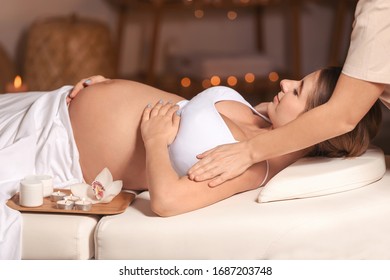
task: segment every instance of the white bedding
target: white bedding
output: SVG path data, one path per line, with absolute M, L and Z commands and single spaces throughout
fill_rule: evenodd
M 0 94 L 0 259 L 20 259 L 20 238 L 21 218 L 20 213 L 6 207 L 6 201 L 18 191 L 20 179 L 31 174 L 48 174 L 53 176 L 55 187 L 62 187 L 82 181 L 82 174 L 79 162 L 79 155 L 73 136 L 66 101 L 66 95 L 72 87 L 66 86 L 51 92 L 34 92 L 14 94 Z

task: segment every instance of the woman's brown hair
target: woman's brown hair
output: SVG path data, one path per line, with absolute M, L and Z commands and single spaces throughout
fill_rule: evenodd
M 315 145 L 308 155 L 313 156 L 340 157 L 352 157 L 359 156 L 366 151 L 372 139 L 375 137 L 379 130 L 382 117 L 381 109 L 379 101 L 377 101 L 360 121 L 353 130 L 349 132 L 331 139 L 327 140 Z M 330 98 L 334 90 L 342 69 L 339 67 L 328 67 L 320 71 L 317 82 L 317 86 L 313 93 L 308 98 L 306 106 L 306 111 L 319 106 L 327 102 Z

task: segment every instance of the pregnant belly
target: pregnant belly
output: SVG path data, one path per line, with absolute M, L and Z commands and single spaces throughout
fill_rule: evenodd
M 84 179 L 87 183 L 91 183 L 102 169 L 106 167 L 110 170 L 115 180 L 123 180 L 123 188 L 140 190 L 147 189 L 145 171 L 145 151 L 140 131 L 140 122 L 143 111 L 146 105 L 162 99 L 176 102 L 183 99 L 181 97 L 141 84 L 129 81 L 119 80 L 113 80 L 90 86 L 81 91 L 71 103 L 69 110 L 74 135 L 80 156 L 80 164 L 82 168 Z

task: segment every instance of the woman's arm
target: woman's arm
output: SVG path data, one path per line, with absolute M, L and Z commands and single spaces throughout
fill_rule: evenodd
M 194 180 L 199 181 L 214 179 L 210 181 L 210 186 L 216 186 L 240 174 L 253 164 L 261 161 L 303 149 L 311 146 L 315 144 L 351 131 L 369 110 L 382 93 L 384 89 L 384 85 L 364 81 L 341 74 L 334 92 L 331 98 L 327 103 L 305 113 L 295 120 L 284 126 L 273 130 L 268 133 L 261 134 L 249 140 L 235 144 L 223 145 L 208 151 L 199 156 L 201 160 L 192 167 L 189 171 L 189 177 Z
M 179 117 L 175 113 L 178 107 L 168 103 L 166 104 L 158 103 L 153 108 L 150 106 L 145 109 L 141 125 L 141 129 L 146 151 L 146 169 L 151 200 L 151 206 L 153 211 L 160 216 L 170 216 L 179 214 L 201 208 L 224 199 L 240 192 L 256 188 L 260 185 L 265 174 L 265 164 L 261 163 L 255 165 L 242 175 L 234 179 L 224 183 L 222 188 L 208 188 L 208 182 L 195 182 L 190 180 L 186 177 L 179 177 L 172 167 L 169 156 L 168 146 L 174 139 L 177 133 L 179 122 Z

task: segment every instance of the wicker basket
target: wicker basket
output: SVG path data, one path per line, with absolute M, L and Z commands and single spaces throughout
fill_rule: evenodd
M 35 22 L 28 31 L 27 39 L 26 52 L 24 64 L 24 76 L 30 90 L 52 90 L 65 85 L 73 85 L 80 80 L 89 76 L 98 74 L 107 77 L 114 77 L 116 73 L 114 57 L 114 49 L 110 32 L 107 25 L 96 20 L 86 19 L 73 16 L 68 17 L 63 17 L 49 18 Z
M 0 44 L 0 93 L 2 93 L 5 91 L 5 87 L 6 83 L 12 82 L 13 79 L 15 75 L 15 69 L 14 65 L 12 61 L 9 57 L 6 52 L 2 47 Z

